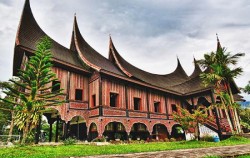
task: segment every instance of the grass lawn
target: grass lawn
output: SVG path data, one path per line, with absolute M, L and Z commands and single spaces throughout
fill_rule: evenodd
M 196 141 L 192 141 L 170 142 L 160 142 L 140 144 L 132 144 L 110 145 L 105 146 L 85 145 L 70 145 L 64 146 L 66 145 L 52 146 L 23 146 L 7 148 L 0 148 L 0 157 L 3 158 L 56 158 L 60 157 L 81 156 L 96 155 L 119 154 L 141 152 L 171 150 L 179 149 L 196 148 L 212 147 L 221 146 L 236 145 L 243 144 L 250 144 L 250 140 L 245 138 L 237 137 L 232 137 L 228 139 L 217 143 L 212 142 Z

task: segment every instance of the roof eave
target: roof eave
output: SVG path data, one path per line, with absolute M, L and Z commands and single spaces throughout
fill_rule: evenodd
M 70 68 L 72 68 L 85 73 L 92 73 L 90 71 L 86 70 L 71 64 L 72 63 L 68 63 L 64 61 L 62 61 L 56 58 L 52 57 L 52 61 L 55 62 L 60 63 L 58 64 L 64 65 Z M 33 53 L 36 51 L 30 48 L 27 48 L 27 47 L 20 45 L 18 45 L 15 47 L 20 48 L 28 52 Z
M 155 86 L 145 82 L 140 82 L 142 81 L 135 80 L 131 78 L 126 77 L 118 75 L 103 69 L 102 68 L 100 72 L 104 74 L 118 78 L 123 80 L 137 84 L 150 88 L 159 90 L 165 92 L 173 94 L 180 96 L 182 96 L 182 93 L 181 93 L 174 91 L 170 90 Z

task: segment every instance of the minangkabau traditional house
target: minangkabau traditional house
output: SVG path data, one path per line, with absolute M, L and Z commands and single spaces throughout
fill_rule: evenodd
M 60 88 L 64 89 L 66 103 L 61 106 L 56 107 L 50 112 L 45 114 L 52 129 L 52 123 L 56 122 L 56 141 L 58 141 L 58 134 L 60 130 L 63 133 L 61 137 L 65 138 L 73 136 L 81 140 L 91 140 L 98 136 L 105 136 L 108 140 L 112 140 L 118 135 L 123 139 L 146 139 L 150 137 L 157 139 L 171 138 L 185 139 L 185 132 L 180 129 L 181 125 L 173 120 L 173 113 L 178 111 L 177 105 L 184 107 L 191 111 L 199 105 L 207 106 L 216 101 L 216 96 L 213 94 L 212 87 L 204 87 L 199 76 L 202 71 L 196 63 L 195 68 L 192 74 L 188 76 L 183 69 L 179 60 L 177 59 L 177 67 L 174 72 L 164 75 L 153 74 L 140 69 L 127 62 L 117 50 L 111 38 L 109 45 L 109 59 L 106 58 L 92 48 L 85 40 L 81 34 L 77 22 L 76 17 L 74 17 L 74 21 L 70 48 L 67 48 L 52 40 L 53 70 L 56 74 L 60 83 Z M 17 75 L 18 69 L 23 69 L 24 65 L 32 54 L 39 39 L 47 35 L 40 27 L 34 18 L 30 6 L 29 0 L 26 0 L 17 33 L 15 43 L 13 67 L 13 75 Z M 205 127 L 222 135 L 231 134 L 228 130 L 228 123 L 223 109 L 214 109 L 206 112 L 214 120 L 209 120 L 205 123 Z M 236 85 L 232 83 L 233 94 L 237 94 L 239 91 Z

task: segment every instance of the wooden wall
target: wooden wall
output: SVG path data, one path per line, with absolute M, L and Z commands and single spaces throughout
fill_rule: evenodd
M 83 91 L 83 101 L 88 101 L 89 97 L 88 96 L 88 78 L 83 76 L 79 74 L 73 73 L 71 73 L 70 76 L 70 84 L 69 99 L 71 100 L 75 100 L 75 89 L 82 89 Z
M 166 108 L 165 104 L 166 106 L 165 96 L 163 95 L 151 92 L 148 93 L 149 102 L 149 106 L 150 112 L 154 112 L 154 102 L 160 102 L 160 113 L 166 113 Z
M 60 88 L 63 89 L 63 93 L 67 94 L 65 93 L 67 93 L 67 89 L 68 75 L 68 71 L 62 69 L 57 67 L 53 67 L 52 70 L 56 75 L 56 76 L 60 82 Z
M 100 81 L 99 77 L 98 79 L 96 79 L 93 81 L 89 83 L 89 103 L 90 107 L 95 107 L 91 104 L 93 103 L 92 96 L 93 95 L 95 95 L 95 102 L 98 107 L 99 103 L 99 84 L 100 86 L 99 81 L 100 83 L 99 79 Z
M 69 91 L 69 100 L 75 100 L 75 89 L 83 89 L 83 101 L 88 102 L 89 100 L 89 107 L 93 107 L 92 95 L 95 95 L 95 99 L 96 107 L 100 105 L 99 101 L 99 97 L 100 85 L 102 90 L 102 105 L 106 106 L 110 106 L 110 93 L 118 93 L 118 108 L 126 109 L 126 95 L 127 97 L 127 101 L 128 109 L 134 110 L 134 98 L 141 98 L 141 104 L 140 111 L 147 111 L 148 102 L 149 104 L 149 111 L 154 113 L 154 102 L 160 102 L 160 113 L 165 113 L 168 109 L 168 114 L 172 114 L 172 109 L 171 104 L 181 105 L 180 99 L 175 96 L 168 94 L 166 98 L 165 95 L 152 90 L 149 91 L 148 94 L 145 88 L 141 88 L 134 86 L 127 86 L 127 94 L 125 94 L 126 90 L 125 89 L 125 84 L 116 82 L 103 78 L 102 78 L 100 83 L 100 77 L 98 77 L 91 79 L 82 75 L 71 72 L 71 74 L 67 71 L 57 67 L 53 67 L 52 69 L 56 74 L 61 84 L 61 88 L 63 88 L 65 93 L 67 93 L 68 75 L 70 80 Z M 167 101 L 167 110 L 166 108 L 166 100 Z M 146 100 L 148 96 L 148 101 Z
M 126 85 L 122 84 L 105 79 L 102 79 L 102 104 L 108 106 L 110 106 L 110 93 L 114 93 L 118 94 L 118 107 L 121 108 L 126 109 L 125 86 Z
M 134 98 L 140 98 L 141 100 L 141 107 L 140 111 L 147 111 L 147 101 L 146 90 L 140 89 L 133 87 L 129 87 L 131 86 L 127 87 L 128 99 L 128 109 L 134 110 Z
M 177 107 L 177 105 L 181 106 L 181 102 L 180 99 L 177 98 L 171 95 L 167 97 L 167 104 L 168 114 L 172 114 L 172 108 L 171 104 L 175 104 Z

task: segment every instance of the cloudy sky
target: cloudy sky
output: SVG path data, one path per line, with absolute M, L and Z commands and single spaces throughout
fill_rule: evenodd
M 202 58 L 204 53 L 215 51 L 216 47 L 216 33 L 218 33 L 222 46 L 227 48 L 232 53 L 242 52 L 246 53 L 245 57 L 241 59 L 239 64 L 244 70 L 244 74 L 235 80 L 239 87 L 244 87 L 250 79 L 250 0 L 244 0 L 231 1 L 225 0 L 153 0 L 130 0 L 130 1 L 106 0 L 30 0 L 33 13 L 38 23 L 47 34 L 64 46 L 69 47 L 73 23 L 73 19 L 74 13 L 76 13 L 80 30 L 86 41 L 94 48 L 104 56 L 108 57 L 108 50 L 109 34 L 111 34 L 114 43 L 117 49 L 124 58 L 134 65 L 142 69 L 153 73 L 164 74 L 170 73 L 175 69 L 177 64 L 176 57 L 178 56 L 187 74 L 191 74 L 194 68 L 193 63 L 193 56 L 197 59 Z M 15 37 L 23 6 L 25 0 L 0 0 L 0 18 L 1 22 L 0 29 L 0 50 L 1 54 L 0 61 L 0 81 L 11 79 L 12 71 L 13 54 Z M 249 100 L 249 96 L 243 95 Z

